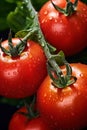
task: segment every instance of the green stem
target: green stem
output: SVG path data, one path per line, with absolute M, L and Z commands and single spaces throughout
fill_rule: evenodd
M 74 3 L 69 0 L 66 0 L 67 4 L 66 2 L 66 7 L 65 8 L 61 8 L 53 3 L 52 0 L 51 1 L 52 4 L 56 10 L 62 13 L 66 16 L 69 16 L 73 14 L 76 10 L 76 8 L 78 4 L 78 0 L 75 0 Z
M 47 43 L 41 30 L 39 23 L 39 21 L 37 21 L 38 23 L 38 40 L 40 44 L 43 48 L 49 65 L 49 62 L 51 66 L 57 77 L 57 79 L 55 79 L 52 75 L 50 68 L 48 66 L 48 73 L 52 80 L 53 80 L 53 84 L 57 87 L 62 88 L 72 84 L 76 81 L 76 79 L 73 75 L 72 77 L 72 69 L 68 62 L 65 60 L 65 56 L 64 58 L 61 58 L 63 63 L 65 64 L 66 68 L 66 75 L 63 75 L 62 71 L 59 66 L 55 59 L 53 54 L 51 54 L 49 46 L 49 43 Z M 49 72 L 50 70 L 50 74 Z
M 50 53 L 53 52 L 54 52 L 55 48 L 50 45 L 49 44 L 45 39 L 43 34 L 41 30 L 38 18 L 38 15 L 32 5 L 30 6 L 32 7 L 29 6 L 32 11 L 34 16 L 35 16 L 35 21 L 34 19 L 35 24 L 32 25 L 34 25 L 32 29 L 31 29 L 32 31 L 35 27 L 36 31 L 37 29 L 36 33 L 37 39 L 39 43 L 43 48 L 46 56 L 47 58 L 47 64 L 50 64 L 51 67 L 48 67 L 49 76 L 52 78 L 53 82 L 53 84 L 57 87 L 62 88 L 72 84 L 76 81 L 76 78 L 72 76 L 72 71 L 71 71 L 72 69 L 68 62 L 65 60 L 65 57 L 61 58 L 63 63 L 65 64 L 66 68 L 66 75 L 63 75 L 62 71 L 59 66 L 57 62 L 54 57 L 56 57 L 52 54 Z M 57 79 L 55 79 L 55 78 L 52 74 L 51 70 L 53 70 L 53 73 L 54 71 L 57 77 Z M 29 38 L 28 37 L 28 35 L 23 38 L 25 39 Z M 57 54 L 56 58 L 58 56 Z M 30 0 L 29 2 L 31 2 Z M 51 52 L 50 50 L 51 48 Z
M 18 113 L 23 115 L 27 117 L 29 119 L 33 119 L 38 117 L 39 115 L 39 113 L 35 107 L 36 99 L 35 95 L 36 96 L 35 94 L 33 97 L 33 98 L 30 103 L 27 103 L 25 99 L 24 102 L 24 103 L 27 110 L 27 112 L 18 112 Z
M 11 56 L 12 58 L 15 57 L 20 56 L 20 55 L 23 51 L 27 45 L 27 39 L 38 30 L 36 28 L 32 28 L 34 29 L 29 31 L 29 32 L 21 41 L 21 38 L 19 42 L 15 47 L 12 42 L 12 38 L 11 31 L 10 31 L 8 39 L 8 43 L 9 49 L 8 50 L 3 47 L 0 40 L 0 47 L 3 52 L 7 55 Z

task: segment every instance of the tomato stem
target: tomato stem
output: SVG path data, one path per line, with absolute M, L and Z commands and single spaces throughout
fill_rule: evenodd
M 64 53 L 62 52 L 63 53 L 59 52 L 59 53 L 55 55 L 52 53 L 54 53 L 56 49 L 48 43 L 45 39 L 41 29 L 40 26 L 38 18 L 38 15 L 33 7 L 31 3 L 31 2 L 30 0 L 28 4 L 32 6 L 29 6 L 29 9 L 32 11 L 34 18 L 32 22 L 33 22 L 33 27 L 30 28 L 32 29 L 28 32 L 31 33 L 35 28 L 35 32 L 33 34 L 37 39 L 38 42 L 42 47 L 44 51 L 47 58 L 47 67 L 48 73 L 52 80 L 54 85 L 59 88 L 63 88 L 74 83 L 76 80 L 77 79 L 73 76 L 72 75 L 72 69 L 68 62 L 65 59 Z M 58 59 L 60 59 L 63 64 L 65 65 L 66 69 L 66 75 L 63 74 L 61 68 L 60 68 L 58 63 Z M 27 34 L 24 38 L 25 40 L 29 38 L 31 38 L 29 34 Z M 56 78 L 53 74 L 53 72 L 56 76 Z
M 11 56 L 13 58 L 19 56 L 20 56 L 20 55 L 23 51 L 27 45 L 27 41 L 28 37 L 30 37 L 34 32 L 35 34 L 36 28 L 32 30 L 22 39 L 19 38 L 19 40 L 20 40 L 16 46 L 12 43 L 12 37 L 11 30 L 10 30 L 8 38 L 8 45 L 9 49 L 5 49 L 2 45 L 0 40 L 0 47 L 3 52 L 7 55 Z
M 73 14 L 76 10 L 76 8 L 78 4 L 78 0 L 75 0 L 73 4 L 70 0 L 66 0 L 67 4 L 66 2 L 66 7 L 65 8 L 61 8 L 53 3 L 53 1 L 51 0 L 52 5 L 53 5 L 56 10 L 62 13 L 66 16 L 69 16 Z
M 39 116 L 39 112 L 35 109 L 35 104 L 36 98 L 34 94 L 32 101 L 31 99 L 31 103 L 30 104 L 28 103 L 24 100 L 24 103 L 27 110 L 27 112 L 18 112 L 18 113 L 23 115 L 27 117 L 29 119 L 33 119 Z
M 59 54 L 58 56 L 57 54 L 57 59 L 58 57 L 59 56 L 66 67 L 66 75 L 63 74 L 58 64 L 54 58 L 52 58 L 53 56 L 50 52 L 50 51 L 46 45 L 44 48 L 44 49 L 47 59 L 48 59 L 47 66 L 48 73 L 52 80 L 53 80 L 53 84 L 57 87 L 59 88 L 63 88 L 68 86 L 76 82 L 76 77 L 72 76 L 72 69 L 68 62 L 65 60 L 65 57 L 63 57 Z M 60 51 L 59 53 L 61 53 Z

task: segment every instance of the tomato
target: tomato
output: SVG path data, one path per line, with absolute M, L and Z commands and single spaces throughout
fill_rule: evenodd
M 38 43 L 36 43 L 33 41 L 28 40 L 27 42 L 27 46 L 20 55 L 20 56 L 13 57 L 6 55 L 0 48 L 0 95 L 3 96 L 10 98 L 23 98 L 29 96 L 30 96 L 36 92 L 39 86 L 45 77 L 47 73 L 46 66 L 46 58 L 42 48 L 41 47 Z M 8 41 L 6 40 L 1 43 L 3 47 L 7 48 L 8 46 Z M 19 39 L 17 38 L 12 38 L 13 44 L 17 45 L 17 44 L 19 41 Z
M 38 109 L 40 113 L 44 120 L 48 122 L 49 126 L 56 130 L 79 130 L 82 128 L 87 127 L 87 65 L 79 63 L 74 63 L 70 64 L 72 68 L 72 75 L 76 77 L 77 79 L 75 83 L 71 85 L 64 88 L 58 88 L 54 86 L 50 77 L 48 75 L 45 79 L 41 85 L 37 93 L 37 103 Z M 62 67 L 63 74 L 64 73 L 66 72 L 65 67 Z
M 81 51 L 86 47 L 87 47 L 87 35 L 86 37 L 87 31 L 87 5 L 86 5 L 80 1 L 78 1 L 77 9 L 72 15 L 68 16 L 66 16 L 62 13 L 56 10 L 52 4 L 51 1 L 48 1 L 48 2 L 44 4 L 39 13 L 39 18 L 40 26 L 45 37 L 48 42 L 52 45 L 57 48 L 57 51 L 61 51 L 60 50 L 64 51 L 65 55 L 67 56 L 71 56 L 75 54 L 76 54 Z M 66 0 L 52 0 L 54 4 L 60 7 L 61 8 L 65 8 L 66 4 Z M 73 2 L 76 0 L 70 0 Z
M 50 130 L 52 129 L 48 129 L 50 128 L 46 125 L 41 117 L 39 117 L 32 119 L 28 119 L 26 116 L 19 113 L 18 112 L 27 112 L 26 108 L 24 107 L 21 108 L 16 112 L 14 113 L 10 121 L 9 125 L 9 129 L 7 130 Z

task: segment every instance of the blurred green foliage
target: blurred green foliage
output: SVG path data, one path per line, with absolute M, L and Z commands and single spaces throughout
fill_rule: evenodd
M 22 0 L 0 0 L 0 31 L 2 31 L 10 27 L 9 26 L 9 25 L 7 21 L 7 17 L 10 12 L 14 11 L 17 6 L 18 3 L 24 1 Z M 33 5 L 34 5 L 35 9 L 38 11 L 41 7 L 47 0 L 31 0 Z
M 7 28 L 8 27 L 7 20 L 7 16 L 9 13 L 9 12 L 14 10 L 16 6 L 15 2 L 14 4 L 12 3 L 8 3 L 8 2 L 4 0 L 0 0 L 0 30 L 3 30 Z

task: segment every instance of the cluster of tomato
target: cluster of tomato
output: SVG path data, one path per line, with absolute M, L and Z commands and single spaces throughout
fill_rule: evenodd
M 87 65 L 80 63 L 71 63 L 70 65 L 72 69 L 72 75 L 76 77 L 76 81 L 72 84 L 68 86 L 63 88 L 59 88 L 54 85 L 52 80 L 47 73 L 47 65 L 46 67 L 47 60 L 43 48 L 37 43 L 28 39 L 25 49 L 20 43 L 20 46 L 17 44 L 23 41 L 18 38 L 8 39 L 10 40 L 3 41 L 0 46 L 0 95 L 9 98 L 17 98 L 15 99 L 25 98 L 36 94 L 36 102 L 35 104 L 40 115 L 34 118 L 29 117 L 27 118 L 28 111 L 26 107 L 23 107 L 19 110 L 13 115 L 9 125 L 9 130 L 66 130 L 79 130 L 83 128 L 87 127 L 87 70 Z M 78 1 L 77 9 L 76 7 L 77 1 L 78 0 L 66 1 L 70 4 L 74 4 L 71 6 L 76 9 L 73 14 L 71 12 L 69 15 L 65 8 L 66 0 L 55 0 L 46 2 L 39 12 L 39 18 L 40 26 L 46 40 L 57 49 L 57 52 L 63 50 L 66 56 L 72 56 L 83 50 L 83 49 L 87 47 L 87 5 L 86 5 L 80 1 Z M 66 72 L 64 65 L 61 69 L 63 73 L 67 73 Z M 72 11 L 70 10 L 67 3 L 67 10 Z M 62 13 L 57 10 L 61 9 Z M 24 52 L 20 53 L 21 49 Z M 18 54 L 14 52 L 17 50 Z

